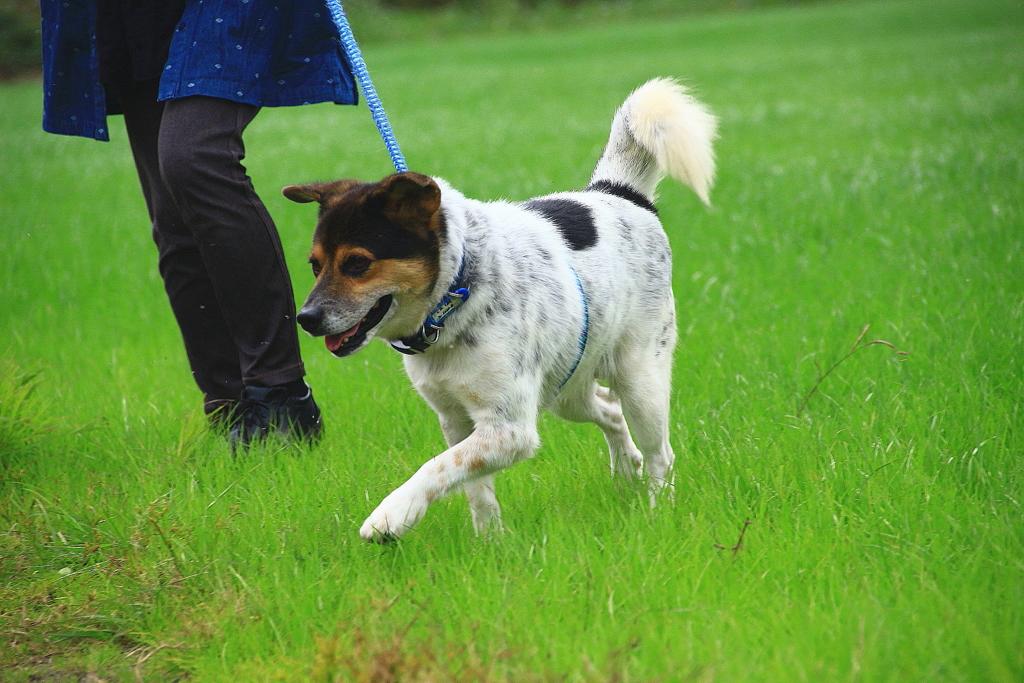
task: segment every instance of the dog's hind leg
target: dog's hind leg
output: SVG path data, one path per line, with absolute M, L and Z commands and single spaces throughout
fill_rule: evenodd
M 591 422 L 597 424 L 603 432 L 609 452 L 611 473 L 632 482 L 640 476 L 643 464 L 643 456 L 632 440 L 619 400 L 609 388 L 599 385 L 595 381 L 589 391 L 584 389 L 581 396 L 566 396 L 557 409 L 557 415 L 574 422 Z
M 671 344 L 654 351 L 649 347 L 628 355 L 619 365 L 619 371 L 612 385 L 621 400 L 624 414 L 643 457 L 645 472 L 649 487 L 650 502 L 653 508 L 659 493 L 672 487 L 672 469 L 675 457 L 669 441 L 669 417 L 671 378 Z

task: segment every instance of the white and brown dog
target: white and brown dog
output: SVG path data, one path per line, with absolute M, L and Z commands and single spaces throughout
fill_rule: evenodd
M 656 186 L 666 173 L 689 185 L 706 204 L 713 179 L 716 119 L 675 81 L 656 78 L 633 92 L 615 115 L 608 143 L 586 190 L 550 195 L 520 203 L 475 201 L 464 196 L 441 179 L 400 172 L 374 184 L 348 180 L 286 187 L 283 194 L 295 201 L 321 204 L 310 260 L 317 281 L 297 317 L 305 331 L 325 338 L 327 348 L 338 357 L 352 354 L 378 336 L 406 355 L 404 365 L 416 389 L 437 413 L 449 448 L 429 461 L 378 505 L 359 530 L 362 538 L 375 542 L 400 537 L 421 520 L 430 504 L 457 489 L 465 490 L 477 532 L 500 528 L 500 508 L 494 493 L 494 474 L 533 454 L 540 444 L 536 424 L 541 408 L 575 422 L 594 422 L 602 429 L 610 452 L 612 472 L 630 480 L 646 476 L 652 502 L 670 482 L 674 456 L 669 440 L 670 380 L 676 332 L 669 245 L 653 203 Z

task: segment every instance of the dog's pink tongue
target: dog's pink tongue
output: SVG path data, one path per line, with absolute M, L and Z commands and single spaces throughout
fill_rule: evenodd
M 333 352 L 339 349 L 342 345 L 344 338 L 352 336 L 357 332 L 361 322 L 356 324 L 352 328 L 342 333 L 329 335 L 325 336 L 325 345 L 329 351 Z

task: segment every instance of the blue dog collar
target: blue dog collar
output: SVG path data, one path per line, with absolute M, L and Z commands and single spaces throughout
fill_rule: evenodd
M 420 329 L 415 335 L 390 342 L 391 346 L 396 350 L 407 355 L 413 355 L 423 353 L 438 341 L 446 319 L 463 303 L 470 297 L 470 289 L 465 280 L 465 271 L 466 261 L 464 253 L 458 273 L 452 285 L 441 300 L 432 310 L 425 320 Z

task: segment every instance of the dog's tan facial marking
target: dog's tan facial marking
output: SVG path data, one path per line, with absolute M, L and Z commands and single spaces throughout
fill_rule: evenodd
M 372 252 L 360 247 L 341 247 L 336 250 L 333 260 L 340 276 L 356 280 L 364 279 L 371 276 L 371 271 L 376 269 L 379 263 Z
M 405 260 L 398 259 L 379 261 L 380 271 L 379 280 L 389 282 L 400 294 L 424 295 L 431 290 L 436 279 L 438 270 L 436 262 L 430 262 L 425 257 Z
M 328 260 L 322 257 L 323 250 L 314 250 L 310 261 L 320 264 L 322 288 L 338 298 L 356 301 L 371 298 L 377 298 L 385 293 L 392 293 L 398 295 L 424 295 L 430 291 L 437 276 L 437 265 L 424 258 L 398 259 L 375 259 L 372 253 L 359 247 L 341 247 Z
M 311 250 L 308 261 L 313 272 L 314 277 L 319 277 L 323 269 L 324 265 L 328 260 L 328 256 L 324 249 L 319 244 L 315 244 Z

